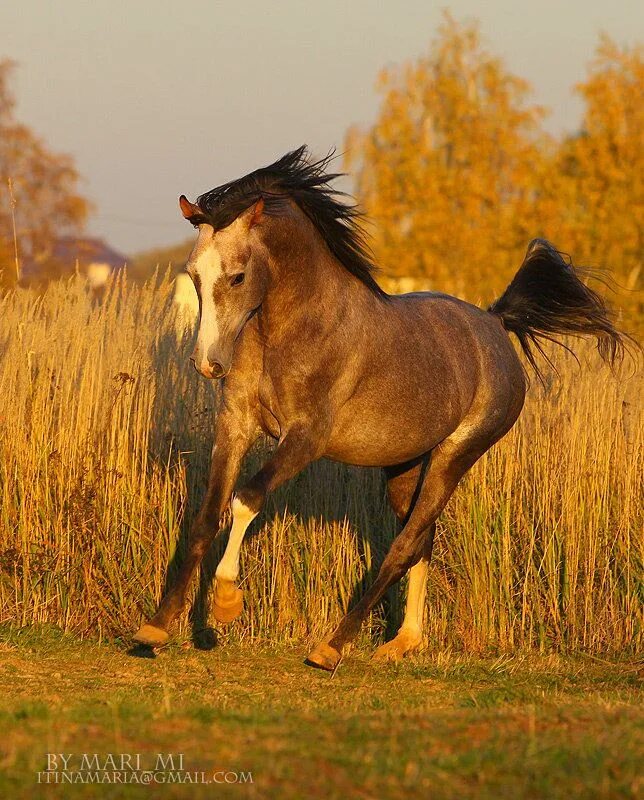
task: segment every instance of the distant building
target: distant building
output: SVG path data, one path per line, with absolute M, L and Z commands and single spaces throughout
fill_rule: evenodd
M 58 239 L 47 258 L 22 263 L 22 282 L 29 284 L 45 282 L 53 279 L 71 276 L 77 271 L 86 277 L 91 288 L 99 293 L 112 273 L 123 268 L 128 260 L 125 256 L 112 248 L 99 238 L 65 236 Z

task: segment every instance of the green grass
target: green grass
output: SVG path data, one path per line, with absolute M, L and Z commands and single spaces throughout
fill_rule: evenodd
M 428 651 L 397 666 L 371 663 L 368 650 L 352 650 L 334 676 L 304 667 L 305 649 L 225 646 L 206 651 L 172 645 L 152 659 L 131 656 L 125 644 L 84 642 L 49 629 L 4 629 L 0 635 L 0 797 L 73 796 L 94 797 L 356 797 L 507 798 L 637 797 L 644 788 L 639 763 L 644 747 L 641 705 L 641 671 L 633 662 L 611 662 L 585 656 L 540 656 L 532 654 L 484 658 Z M 154 762 L 154 753 L 184 753 L 184 770 L 252 772 L 253 784 L 222 786 L 39 786 L 35 780 L 49 753 L 141 754 L 144 767 Z

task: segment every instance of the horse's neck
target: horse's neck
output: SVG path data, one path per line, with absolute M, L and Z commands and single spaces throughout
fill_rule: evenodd
M 313 241 L 301 246 L 288 258 L 283 257 L 272 265 L 272 282 L 260 312 L 260 325 L 264 339 L 270 343 L 286 337 L 297 336 L 299 330 L 306 330 L 308 337 L 313 332 L 323 338 L 335 330 L 340 323 L 345 327 L 364 314 L 364 310 L 378 300 L 365 285 L 346 270 L 332 255 L 324 243 Z

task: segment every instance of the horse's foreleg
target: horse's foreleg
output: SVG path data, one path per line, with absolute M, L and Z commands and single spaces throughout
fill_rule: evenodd
M 235 618 L 242 610 L 242 593 L 238 586 L 240 550 L 247 528 L 260 511 L 265 501 L 267 494 L 302 470 L 311 461 L 318 457 L 321 449 L 309 431 L 294 429 L 285 435 L 274 454 L 250 481 L 235 494 L 232 504 L 233 524 L 225 552 L 216 570 L 216 580 L 214 616 L 221 622 L 228 622 Z
M 324 450 L 325 443 L 319 431 L 314 431 L 308 426 L 299 426 L 292 428 L 283 435 L 277 448 L 271 457 L 263 466 L 235 495 L 236 505 L 241 515 L 258 515 L 268 494 L 297 474 L 310 463 L 320 457 Z
M 258 513 L 248 508 L 235 496 L 232 503 L 233 522 L 225 552 L 216 569 L 216 583 L 213 614 L 219 622 L 226 623 L 230 622 L 240 614 L 243 608 L 243 594 L 237 585 L 239 573 L 239 561 L 241 547 L 247 528 Z
M 192 577 L 220 529 L 220 520 L 229 502 L 244 457 L 255 437 L 253 428 L 240 425 L 238 420 L 229 419 L 225 412 L 218 417 L 215 433 L 215 442 L 213 447 L 208 486 L 201 509 L 192 528 L 188 545 L 188 551 L 175 578 L 168 586 L 157 611 L 150 621 L 144 624 L 135 635 L 135 641 L 152 646 L 159 646 L 168 641 L 168 627 L 184 608 L 186 595 Z

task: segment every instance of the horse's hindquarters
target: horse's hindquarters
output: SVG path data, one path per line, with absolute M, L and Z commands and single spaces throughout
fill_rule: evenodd
M 466 423 L 468 427 L 481 426 L 492 438 L 519 414 L 525 389 L 522 367 L 507 334 L 496 318 L 478 308 L 449 297 L 419 294 L 401 298 L 388 314 L 383 315 L 371 349 L 366 352 L 351 395 L 334 413 L 332 432 L 324 455 L 337 460 L 364 466 L 380 466 L 406 462 L 431 450 Z

